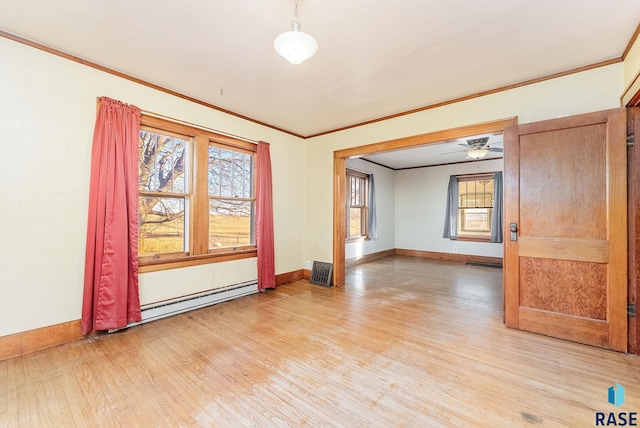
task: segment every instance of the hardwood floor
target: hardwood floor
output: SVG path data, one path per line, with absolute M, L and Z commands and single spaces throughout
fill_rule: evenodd
M 345 289 L 327 288 L 300 281 L 269 291 L 107 335 L 0 362 L 0 426 L 110 427 L 245 426 L 494 426 L 595 426 L 595 412 L 640 412 L 640 358 L 510 329 L 502 324 L 501 269 L 466 266 L 457 263 L 396 256 L 348 268 Z M 626 387 L 626 403 L 617 408 L 607 402 L 607 389 L 616 382 Z

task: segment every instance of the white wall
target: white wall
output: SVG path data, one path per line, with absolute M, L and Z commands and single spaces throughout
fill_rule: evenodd
M 136 105 L 143 109 L 251 139 L 271 142 L 274 195 L 276 274 L 302 269 L 303 263 L 303 184 L 305 147 L 301 139 L 187 101 L 12 41 L 0 38 L 0 199 L 0 336 L 79 319 L 81 315 L 91 147 L 97 97 L 106 96 Z M 256 259 L 245 259 L 227 263 L 219 263 L 140 275 L 140 295 L 143 304 L 256 278 Z
M 395 248 L 395 223 L 394 219 L 395 215 L 395 198 L 394 171 L 390 169 L 359 159 L 349 159 L 346 166 L 362 171 L 374 174 L 376 197 L 377 235 L 377 239 L 373 239 L 354 243 L 347 243 L 345 247 L 345 258 L 347 259 L 383 251 Z
M 517 116 L 520 124 L 619 107 L 623 90 L 624 68 L 622 62 L 603 67 L 456 103 L 350 129 L 313 138 L 306 141 L 304 219 L 304 259 L 309 260 L 331 260 L 332 254 L 333 152 L 337 150 L 431 132 Z
M 462 241 L 453 241 L 442 237 L 443 233 L 448 184 L 450 175 L 503 171 L 503 160 L 487 161 L 396 171 L 395 182 L 395 224 L 396 248 L 437 252 L 466 254 L 496 257 L 503 257 L 503 245 L 494 243 Z

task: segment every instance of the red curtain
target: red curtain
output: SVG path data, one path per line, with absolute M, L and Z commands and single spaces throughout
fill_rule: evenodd
M 92 152 L 88 223 L 86 249 L 82 322 L 82 333 L 86 334 L 93 330 L 105 330 L 123 328 L 130 322 L 141 321 L 138 287 L 138 146 L 140 124 L 140 111 L 137 107 L 125 104 L 102 96 L 99 101 L 99 110 L 94 132 Z
M 276 288 L 275 279 L 274 235 L 273 218 L 272 187 L 272 176 L 269 144 L 265 142 L 258 142 L 257 153 L 256 230 L 257 257 L 258 267 L 258 289 Z

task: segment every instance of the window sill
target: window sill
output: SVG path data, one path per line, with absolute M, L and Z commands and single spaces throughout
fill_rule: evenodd
M 482 242 L 491 243 L 491 239 L 490 237 L 478 236 L 458 236 L 457 239 L 459 241 L 480 242 Z
M 257 249 L 254 247 L 243 249 L 239 249 L 235 251 L 227 251 L 223 252 L 219 250 L 214 253 L 210 254 L 188 256 L 170 257 L 157 259 L 147 258 L 139 261 L 139 273 L 145 273 L 172 269 L 193 266 L 237 260 L 241 259 L 257 257 Z
M 354 243 L 366 241 L 370 241 L 370 238 L 362 236 L 360 237 L 355 237 L 347 238 L 345 241 L 345 243 Z

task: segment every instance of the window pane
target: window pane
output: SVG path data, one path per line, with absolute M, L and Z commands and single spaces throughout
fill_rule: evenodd
M 139 255 L 159 254 L 185 251 L 185 202 L 184 198 L 172 198 L 146 197 L 139 197 Z
M 232 247 L 253 244 L 252 217 L 254 209 L 254 203 L 250 201 L 210 199 L 209 236 L 209 248 Z
M 150 131 L 141 130 L 139 144 L 139 191 L 177 193 L 186 193 L 185 168 L 187 140 Z
M 459 208 L 491 208 L 493 205 L 493 180 L 481 180 L 477 181 L 463 181 L 459 182 Z
M 214 196 L 248 198 L 252 197 L 253 189 L 252 190 L 253 182 L 252 176 L 253 170 L 253 156 L 244 153 L 220 148 L 216 146 L 209 146 L 209 153 L 208 180 L 209 195 Z
M 490 232 L 490 209 L 461 209 L 459 212 L 459 232 L 463 233 L 466 232 Z
M 354 177 L 352 177 L 352 188 L 351 205 L 356 206 L 360 205 L 359 196 L 360 196 L 359 187 L 359 183 L 360 185 L 358 178 Z
M 349 213 L 349 236 L 360 236 L 362 232 L 362 208 L 350 208 Z

